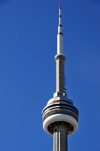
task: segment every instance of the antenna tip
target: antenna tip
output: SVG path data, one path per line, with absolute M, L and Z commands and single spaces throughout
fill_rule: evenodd
M 59 8 L 61 9 L 61 4 L 59 4 Z

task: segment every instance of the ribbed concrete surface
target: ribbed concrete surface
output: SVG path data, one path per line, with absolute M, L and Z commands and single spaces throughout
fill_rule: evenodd
M 63 97 L 64 83 L 64 60 L 60 58 L 59 57 L 56 61 L 56 92 L 59 92 L 61 97 L 62 95 Z
M 54 130 L 53 137 L 53 151 L 67 151 L 67 147 L 68 149 L 67 144 L 67 136 L 66 127 L 63 125 L 58 125 L 60 126 L 56 126 Z

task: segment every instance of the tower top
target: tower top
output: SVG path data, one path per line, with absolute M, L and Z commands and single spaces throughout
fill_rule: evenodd
M 59 24 L 61 27 L 61 4 L 59 4 Z
M 59 4 L 59 8 L 61 9 L 61 4 Z
M 59 23 L 58 28 L 57 41 L 57 56 L 59 54 L 63 54 L 63 35 L 62 31 L 61 18 L 61 4 L 59 4 Z

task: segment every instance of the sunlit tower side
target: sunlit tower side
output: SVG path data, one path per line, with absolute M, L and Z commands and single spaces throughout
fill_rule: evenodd
M 63 53 L 63 37 L 61 21 L 61 3 L 59 6 L 59 21 L 57 39 L 57 55 L 55 56 L 56 66 L 56 92 L 54 93 L 54 97 L 47 102 L 47 106 L 43 109 L 42 114 L 43 124 L 43 128 L 48 134 L 53 135 L 53 151 L 66 151 L 68 150 L 67 137 L 67 136 L 72 134 L 77 130 L 78 126 L 78 117 L 79 113 L 77 109 L 73 104 L 73 100 L 69 99 L 65 91 L 64 84 L 64 62 L 66 58 L 64 54 Z

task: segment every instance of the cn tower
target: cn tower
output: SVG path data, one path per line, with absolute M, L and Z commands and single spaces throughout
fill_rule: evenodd
M 64 86 L 64 62 L 66 59 L 65 55 L 63 53 L 63 37 L 61 19 L 61 3 L 59 6 L 59 21 L 57 39 L 57 55 L 55 56 L 56 66 L 56 91 L 54 94 L 53 98 L 48 101 L 42 112 L 43 128 L 48 134 L 53 135 L 53 151 L 68 151 L 67 136 L 71 135 L 77 130 L 78 126 L 78 119 L 79 113 L 77 109 L 73 104 L 73 100 L 69 99 L 65 91 L 66 90 Z

